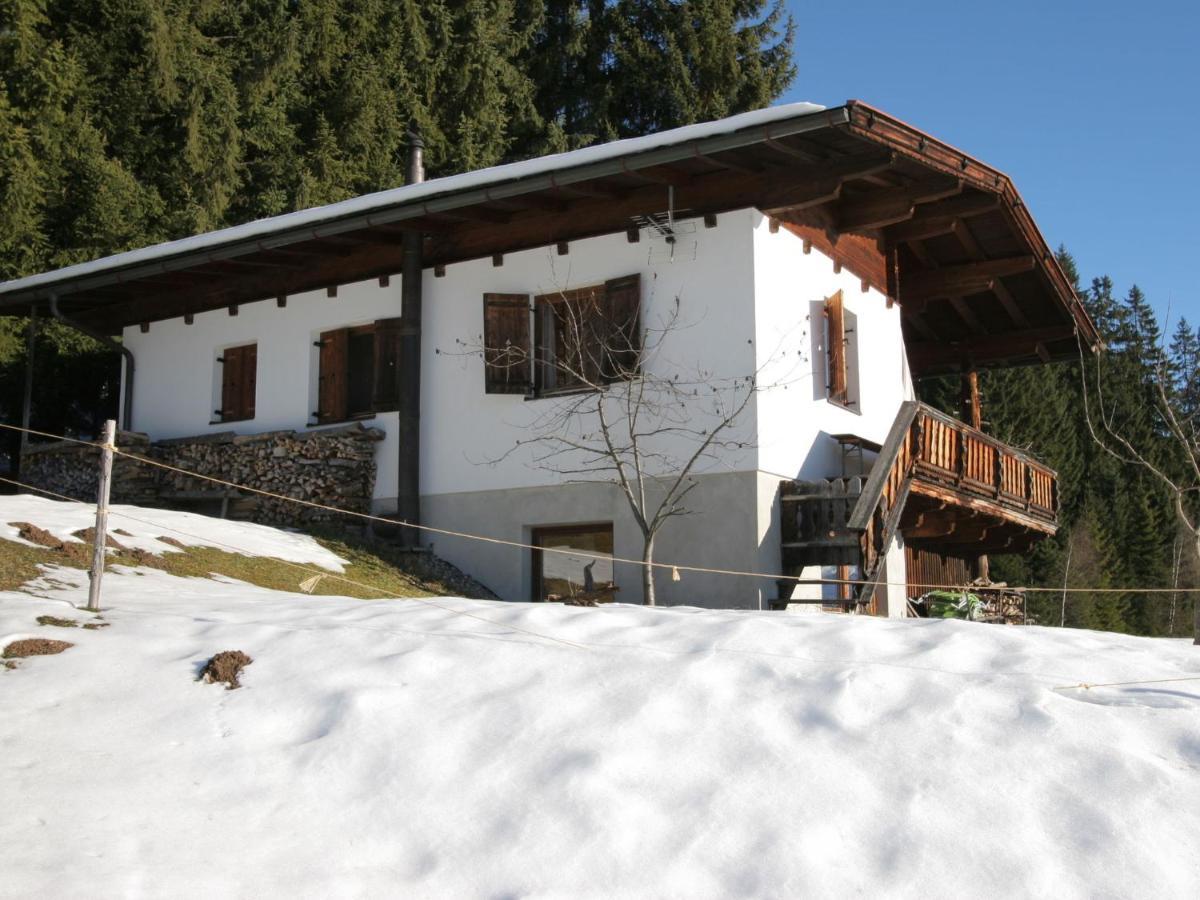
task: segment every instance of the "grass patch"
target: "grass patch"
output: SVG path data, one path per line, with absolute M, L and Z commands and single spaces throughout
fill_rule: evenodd
M 365 599 L 459 595 L 487 597 L 487 593 L 429 554 L 406 553 L 386 543 L 323 535 L 316 538 L 319 543 L 348 562 L 344 574 L 325 573 L 312 590 L 313 595 L 339 595 Z M 314 565 L 299 566 L 278 559 L 247 556 L 210 547 L 185 547 L 176 552 L 166 552 L 156 556 L 140 551 L 122 550 L 108 553 L 107 565 L 150 566 L 180 577 L 208 577 L 217 574 L 269 589 L 297 592 L 301 582 L 324 570 Z M 69 552 L 0 539 L 0 590 L 16 590 L 41 574 L 38 565 L 57 565 L 86 570 L 91 553 L 90 543 L 84 553 L 76 543 Z M 49 623 L 66 627 L 70 619 Z
M 42 615 L 37 617 L 38 625 L 71 628 L 78 627 L 79 623 L 74 620 L 62 618 L 50 615 Z

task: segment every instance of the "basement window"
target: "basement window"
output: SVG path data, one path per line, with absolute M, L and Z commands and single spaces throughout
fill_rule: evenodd
M 401 318 L 379 320 L 371 324 L 337 329 L 321 333 L 316 343 L 319 351 L 317 423 L 323 424 L 369 417 L 378 412 L 396 410 L 399 404 L 400 344 L 402 333 Z
M 612 559 L 614 547 L 612 523 L 534 529 L 531 543 L 536 547 L 533 551 L 533 601 L 538 602 L 551 602 L 575 599 L 589 599 L 598 602 L 612 602 L 616 592 Z
M 484 294 L 484 337 L 485 389 L 487 393 L 521 393 L 528 396 L 585 390 L 633 377 L 639 369 L 641 349 L 640 308 L 640 276 L 632 275 L 588 287 L 540 295 L 532 299 L 523 294 Z
M 216 422 L 229 422 L 251 420 L 255 415 L 257 360 L 257 345 L 253 343 L 224 349 L 216 359 L 219 370 L 220 382 L 220 408 L 213 411 Z

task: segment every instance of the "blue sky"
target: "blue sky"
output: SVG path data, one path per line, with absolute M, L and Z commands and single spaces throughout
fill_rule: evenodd
M 1197 281 L 1200 235 L 1200 71 L 1200 4 L 1178 0 L 1144 0 L 1140 3 L 1007 0 L 1003 3 L 933 2 L 819 2 L 787 0 L 798 27 L 795 52 L 799 73 L 784 101 L 809 100 L 833 107 L 853 97 L 870 103 L 1003 170 L 1014 180 L 1052 248 L 1064 242 L 1076 259 L 1085 284 L 1097 274 L 1110 274 L 1119 293 L 1138 283 L 1162 317 L 1170 304 L 1172 323 L 1183 313 L 1194 327 L 1200 324 L 1200 286 Z

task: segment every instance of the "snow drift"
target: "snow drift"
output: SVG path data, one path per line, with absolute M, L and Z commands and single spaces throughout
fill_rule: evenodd
M 595 609 L 460 600 L 361 601 L 275 592 L 225 580 L 181 579 L 157 570 L 121 570 L 105 577 L 104 630 L 39 628 L 37 615 L 85 619 L 85 573 L 56 568 L 22 593 L 0 593 L 0 645 L 29 636 L 68 637 L 77 646 L 0 672 L 0 896 L 128 895 L 561 897 L 570 896 L 1195 896 L 1200 886 L 1200 681 L 1063 692 L 1060 685 L 1200 676 L 1200 653 L 1188 643 L 1085 632 L 933 621 L 612 606 Z M 254 657 L 235 691 L 195 681 L 202 664 L 217 651 L 237 649 Z

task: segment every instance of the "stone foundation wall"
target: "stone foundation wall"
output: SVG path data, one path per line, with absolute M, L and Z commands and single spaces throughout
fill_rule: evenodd
M 152 442 L 146 435 L 122 432 L 117 437 L 118 448 L 186 470 L 273 493 L 359 512 L 369 512 L 376 474 L 375 444 L 385 438 L 382 431 L 356 423 L 338 428 L 308 432 L 280 431 L 251 435 L 227 433 Z M 336 514 L 234 489 L 116 455 L 113 466 L 112 501 L 118 503 L 190 509 L 273 525 L 297 525 L 340 518 Z M 93 502 L 97 491 L 99 450 L 95 447 L 67 442 L 30 445 L 21 458 L 21 480 L 72 498 Z

